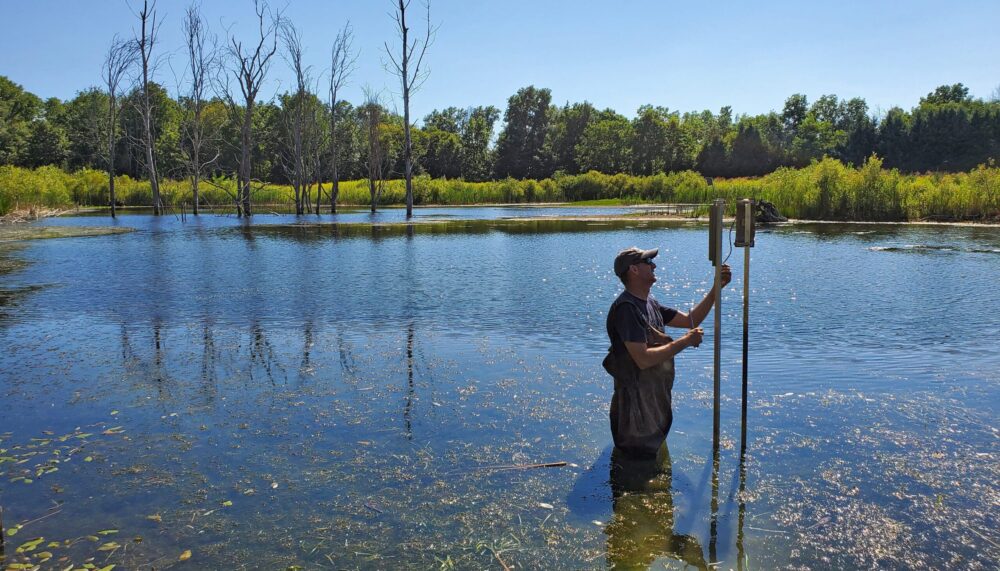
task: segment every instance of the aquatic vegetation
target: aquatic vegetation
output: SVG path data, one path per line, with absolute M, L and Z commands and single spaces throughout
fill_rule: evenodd
M 874 155 L 856 168 L 831 158 L 816 160 L 802 168 L 782 168 L 758 178 L 714 179 L 710 185 L 703 176 L 690 170 L 641 177 L 623 174 L 607 175 L 595 171 L 540 180 L 507 179 L 487 182 L 468 182 L 458 179 L 433 179 L 425 175 L 413 178 L 415 205 L 467 205 L 577 202 L 586 205 L 653 204 L 660 203 L 705 204 L 717 198 L 726 198 L 731 214 L 736 200 L 748 197 L 770 201 L 787 217 L 805 219 L 871 221 L 937 220 L 996 220 L 1000 215 L 1000 168 L 990 162 L 965 173 L 902 174 L 899 170 L 883 168 L 883 161 Z M 51 207 L 106 206 L 107 184 L 102 172 L 85 169 L 70 174 L 50 166 L 34 170 L 0 165 L 0 215 L 17 205 L 39 204 Z M 200 193 L 204 208 L 231 208 L 235 194 L 235 181 L 219 178 L 203 182 Z M 116 178 L 116 196 L 126 206 L 146 207 L 152 202 L 149 183 L 123 175 Z M 287 207 L 295 201 L 291 186 L 263 183 L 253 186 L 253 202 L 265 208 Z M 175 213 L 190 210 L 191 192 L 187 180 L 165 180 L 160 183 L 163 200 Z M 341 181 L 339 204 L 366 206 L 371 200 L 365 180 Z M 398 205 L 405 203 L 404 181 L 389 180 L 382 195 L 381 206 Z
M 16 242 L 32 240 L 67 238 L 87 237 L 123 234 L 133 232 L 134 228 L 122 227 L 98 227 L 76 226 L 18 226 L 0 226 L 0 244 L 7 242 Z

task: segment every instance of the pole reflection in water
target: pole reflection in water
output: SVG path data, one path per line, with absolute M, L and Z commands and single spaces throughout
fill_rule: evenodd
M 217 364 L 219 356 L 215 341 L 215 337 L 211 320 L 206 318 L 203 324 L 202 342 L 203 340 L 201 372 L 202 387 L 201 391 L 205 400 L 206 405 L 214 403 L 218 392 L 217 383 L 218 378 L 217 369 Z
M 718 518 L 719 504 L 718 500 L 719 490 L 719 466 L 720 464 L 718 439 L 715 439 L 713 445 L 712 468 L 711 493 L 710 539 L 709 544 L 709 557 L 710 561 L 713 566 L 718 563 Z
M 655 459 L 643 460 L 629 458 L 616 449 L 612 451 L 610 466 L 610 478 L 614 516 L 606 528 L 608 566 L 617 569 L 646 569 L 656 558 L 665 557 L 705 570 L 709 568 L 701 546 L 696 537 L 674 533 L 674 507 L 672 489 L 672 466 L 668 448 L 664 442 Z
M 411 321 L 407 326 L 406 357 L 407 379 L 407 393 L 403 416 L 404 416 L 405 432 L 407 440 L 413 440 L 411 416 L 413 403 L 415 396 L 413 348 L 414 348 L 414 323 Z
M 745 448 L 741 450 L 739 468 L 739 485 L 737 497 L 738 505 L 738 521 L 737 540 L 736 544 L 737 548 L 737 570 L 744 571 L 747 559 L 744 543 L 744 528 L 746 505 L 745 499 L 746 479 L 746 463 Z
M 155 317 L 153 321 L 154 355 L 154 373 L 157 383 L 164 381 L 166 375 L 165 370 L 163 345 L 161 337 L 162 322 L 160 318 Z
M 741 571 L 745 568 L 745 563 L 747 559 L 744 542 L 744 529 L 746 506 L 746 462 L 747 440 L 747 386 L 746 377 L 747 373 L 746 360 L 746 325 L 744 328 L 743 391 L 741 425 L 741 441 L 739 459 L 739 485 L 737 495 L 738 510 L 737 551 L 737 568 Z
M 314 325 L 312 319 L 305 322 L 303 330 L 303 356 L 300 365 L 300 376 L 303 374 L 308 374 L 312 372 L 312 367 L 310 358 L 311 350 L 314 344 L 313 335 L 313 329 Z

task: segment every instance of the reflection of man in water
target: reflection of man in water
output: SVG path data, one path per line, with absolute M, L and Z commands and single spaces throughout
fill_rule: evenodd
M 703 331 L 698 325 L 705 319 L 714 302 L 714 287 L 689 314 L 661 306 L 649 292 L 656 280 L 654 259 L 658 253 L 658 249 L 642 250 L 633 247 L 619 252 L 614 263 L 614 269 L 626 289 L 613 303 L 607 316 L 607 332 L 612 345 L 603 365 L 614 378 L 614 393 L 610 408 L 611 429 L 616 449 L 635 458 L 653 458 L 663 443 L 672 423 L 671 392 L 674 379 L 674 356 L 687 347 L 697 347 L 702 341 Z M 664 333 L 665 326 L 689 329 L 676 341 Z M 722 265 L 722 286 L 731 280 L 730 266 Z
M 610 478 L 613 501 L 614 517 L 606 527 L 608 567 L 615 569 L 646 569 L 656 558 L 665 557 L 682 561 L 699 569 L 708 569 L 702 548 L 696 538 L 674 533 L 674 508 L 671 490 L 672 480 L 671 460 L 664 442 L 654 458 L 637 459 L 615 448 L 611 455 Z

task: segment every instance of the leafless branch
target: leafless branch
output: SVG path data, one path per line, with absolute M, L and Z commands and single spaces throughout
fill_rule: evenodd
M 339 193 L 339 182 L 337 138 L 337 113 L 338 93 L 354 70 L 358 55 L 352 48 L 353 32 L 349 20 L 335 38 L 331 52 L 331 59 L 329 97 L 330 118 L 329 135 L 331 174 L 332 185 L 330 192 L 330 199 L 331 213 L 336 213 L 336 203 Z
M 430 1 L 425 2 L 425 36 L 421 39 L 409 40 L 409 29 L 405 19 L 406 10 L 409 6 L 411 0 L 392 0 L 395 7 L 394 11 L 390 15 L 395 23 L 397 32 L 402 42 L 402 46 L 400 50 L 400 59 L 397 59 L 388 42 L 384 42 L 386 53 L 392 64 L 392 68 L 388 70 L 400 78 L 403 90 L 407 93 L 418 90 L 429 75 L 429 71 L 421 69 L 428 47 L 432 45 L 439 27 L 432 25 L 430 15 Z
M 251 216 L 251 192 L 250 183 L 252 171 L 251 167 L 252 123 L 253 109 L 272 58 L 277 51 L 278 29 L 281 25 L 282 17 L 280 13 L 270 11 L 266 2 L 255 0 L 255 12 L 258 24 L 258 34 L 255 44 L 245 48 L 243 42 L 230 33 L 228 48 L 229 71 L 238 84 L 242 98 L 242 110 L 229 90 L 229 81 L 225 80 L 226 99 L 229 104 L 231 118 L 239 117 L 241 125 L 241 137 L 238 179 L 240 189 L 237 207 L 239 216 Z

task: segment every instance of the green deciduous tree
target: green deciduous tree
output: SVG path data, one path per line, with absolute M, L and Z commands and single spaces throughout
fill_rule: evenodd
M 456 133 L 446 131 L 438 129 L 425 129 L 420 132 L 420 145 L 422 149 L 420 165 L 432 178 L 459 178 L 462 173 L 461 168 L 462 144 L 460 136 Z
M 499 177 L 530 178 L 542 178 L 547 171 L 548 165 L 544 151 L 544 145 L 550 124 L 550 113 L 551 93 L 549 89 L 537 89 L 533 85 L 521 89 L 508 99 L 508 107 L 504 116 L 505 126 L 498 139 L 496 153 L 495 175 Z
M 578 165 L 584 170 L 595 170 L 606 174 L 625 173 L 629 172 L 632 162 L 632 124 L 623 116 L 615 114 L 611 117 L 599 120 L 587 126 L 576 148 Z
M 929 104 L 963 103 L 971 101 L 968 88 L 961 83 L 957 83 L 952 85 L 943 85 L 938 87 L 920 100 L 920 105 Z
M 107 142 L 107 122 L 106 117 L 109 103 L 107 94 L 96 88 L 91 88 L 77 94 L 77 96 L 66 104 L 62 122 L 69 142 L 68 167 L 73 170 L 86 167 L 98 169 L 103 168 Z
M 567 104 L 562 107 L 553 110 L 546 146 L 551 162 L 551 168 L 555 171 L 561 171 L 568 174 L 577 174 L 581 172 L 576 155 L 576 146 L 580 141 L 586 128 L 598 118 L 598 111 L 587 101 L 571 105 Z
M 0 164 L 26 164 L 26 155 L 28 140 L 31 135 L 31 123 L 40 115 L 42 108 L 42 101 L 36 96 L 26 91 L 19 85 L 4 76 L 0 76 Z
M 667 162 L 666 151 L 668 145 L 667 138 L 667 119 L 669 115 L 666 109 L 653 107 L 651 104 L 640 107 L 635 118 L 632 123 L 632 170 L 635 175 L 650 175 L 665 171 Z
M 492 158 L 490 146 L 495 124 L 499 117 L 499 110 L 492 106 L 480 106 L 472 108 L 468 111 L 468 118 L 460 133 L 462 149 L 461 158 L 461 175 L 465 180 L 475 182 L 488 180 L 492 167 Z
M 741 125 L 737 135 L 733 140 L 731 147 L 729 161 L 731 170 L 729 176 L 758 176 L 768 173 L 776 167 L 776 159 L 764 143 L 758 130 L 751 125 Z
M 47 165 L 63 166 L 68 156 L 69 142 L 63 129 L 56 124 L 56 122 L 39 119 L 31 123 L 24 164 L 29 167 L 34 168 Z
M 460 109 L 456 107 L 449 107 L 442 110 L 435 110 L 423 118 L 423 129 L 428 130 L 436 130 L 459 135 L 464 125 L 468 119 L 468 111 L 464 109 Z

